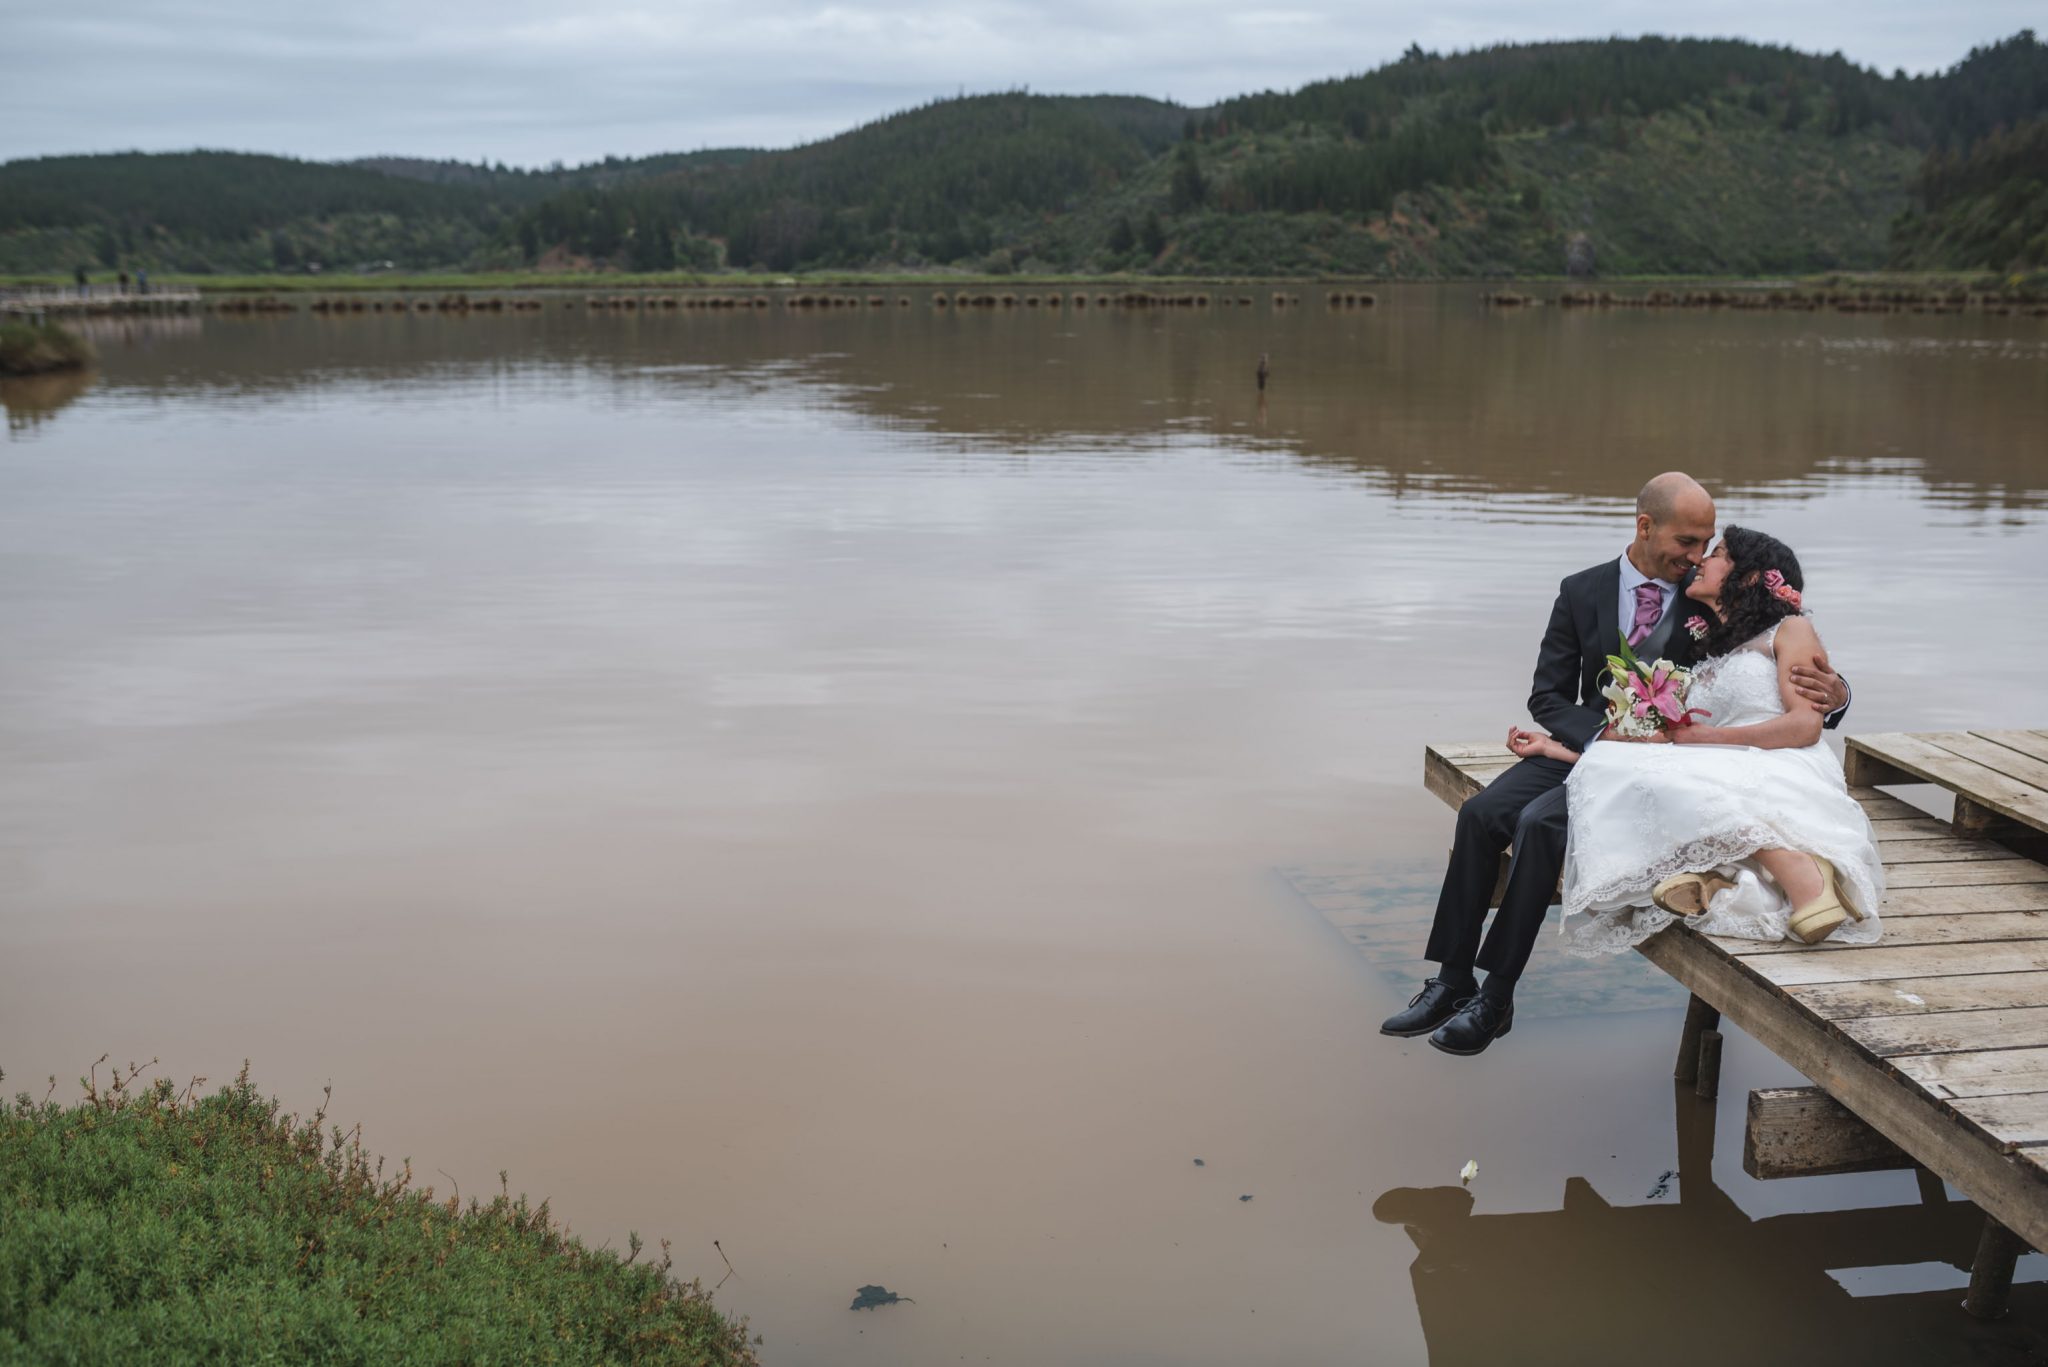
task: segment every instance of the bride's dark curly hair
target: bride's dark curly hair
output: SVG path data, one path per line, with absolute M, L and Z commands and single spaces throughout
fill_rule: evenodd
M 1801 607 L 1779 595 L 1780 590 L 1769 581 L 1769 571 L 1776 570 L 1790 590 L 1803 590 L 1803 574 L 1797 557 L 1787 545 L 1763 532 L 1731 525 L 1721 535 L 1732 565 L 1722 585 L 1718 624 L 1711 626 L 1698 651 L 1702 657 L 1721 655 L 1743 644 L 1786 617 L 1801 615 Z

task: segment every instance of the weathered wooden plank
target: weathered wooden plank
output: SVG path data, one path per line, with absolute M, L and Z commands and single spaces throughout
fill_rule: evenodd
M 1877 847 L 1881 861 L 1886 865 L 1947 861 L 1985 862 L 2022 858 L 2019 854 L 2000 845 L 1949 833 L 1946 838 L 1936 839 L 1923 838 L 1900 840 L 1879 838 Z
M 1921 864 L 1906 864 L 1887 872 L 1887 886 L 1906 888 L 2048 882 L 2048 866 L 2023 858 L 1979 862 L 1965 861 L 1946 861 Z
M 2037 791 L 2048 789 L 2048 760 L 2039 759 L 1997 741 L 1969 732 L 1921 733 L 1919 739 L 2006 776 Z
M 1883 792 L 1878 789 L 1851 785 L 1849 792 L 1863 807 L 1867 816 L 1874 821 L 1882 819 L 1939 819 L 1900 798 Z
M 1918 780 L 1937 784 L 2007 818 L 2048 831 L 2048 792 L 1917 737 L 1900 732 L 1848 738 L 1847 747 L 1851 755 L 1865 756 Z M 1856 779 L 1868 781 L 1859 763 Z
M 1484 786 L 1481 782 L 1465 774 L 1454 761 L 1441 754 L 1436 746 L 1425 747 L 1423 779 L 1426 789 L 1455 809 Z
M 2048 970 L 2048 940 L 2012 940 L 1981 943 L 1821 948 L 1809 953 L 1743 955 L 1739 961 L 1762 978 L 1781 987 L 1811 984 L 1885 979 Z M 1715 953 L 1726 953 L 1717 946 L 1708 945 Z
M 2048 940 L 2048 912 L 2019 911 L 1904 917 L 1886 924 L 1879 945 L 1900 946 L 2015 940 Z M 1710 936 L 1728 952 L 1746 957 L 1776 954 L 1813 952 L 1814 948 L 1796 940 L 1762 941 Z M 1846 946 L 1838 952 L 1855 952 Z
M 1946 1101 L 1902 1083 L 1899 1075 L 1851 1040 L 1817 1021 L 1804 1007 L 1758 973 L 1759 965 L 1733 959 L 1682 926 L 1673 926 L 1644 942 L 1639 951 L 1792 1066 L 2032 1245 L 2048 1244 L 2048 1169 L 2016 1161 L 1987 1142 L 1987 1129 L 1958 1109 L 2007 1098 Z M 1887 953 L 1876 949 L 1830 954 L 1774 956 L 1762 963 L 1824 961 Z M 1902 951 L 1914 955 L 1936 954 L 1966 947 L 1937 946 Z M 2028 946 L 2038 953 L 2048 953 L 2048 946 Z
M 1888 889 L 1881 907 L 1881 915 L 1886 918 L 1926 915 L 2037 910 L 2048 909 L 2048 884 L 1994 884 L 1969 886 Z
M 2048 1090 L 1968 1098 L 1956 1098 L 1949 1102 L 1955 1112 L 1969 1120 L 2002 1145 L 2028 1145 L 2048 1142 Z M 1987 1213 L 2003 1220 L 2003 1216 L 1987 1207 Z M 2029 1234 L 2029 1242 L 2040 1242 Z
M 1499 741 L 1484 742 L 1443 742 L 1431 744 L 1426 748 L 1453 762 L 1476 761 L 1498 761 L 1510 763 L 1516 762 L 1515 756 Z
M 1952 1053 L 1965 1051 L 2031 1048 L 2048 1045 L 2048 1006 L 2037 1006 L 1856 1019 L 1839 1022 L 1841 1030 L 1879 1056 Z
M 1903 1056 L 1890 1060 L 1894 1067 L 1939 1097 L 1961 1098 L 2048 1091 L 2048 1048 L 2019 1048 Z
M 1871 824 L 1872 832 L 1881 845 L 1893 842 L 1934 840 L 1951 841 L 1956 838 L 1949 824 L 1931 817 L 1920 816 L 1912 818 L 1872 819 Z
M 2048 762 L 2048 734 L 2039 731 L 2021 730 L 1974 730 L 1970 734 L 1995 743 L 2037 760 Z
M 1788 986 L 1787 993 L 1822 1019 L 1840 1020 L 2033 1006 L 2048 1003 L 2048 971 L 1950 975 L 1941 977 L 1883 978 L 1863 981 Z
M 1902 1169 L 1915 1165 L 1909 1155 L 1818 1087 L 1755 1089 L 1749 1095 L 1742 1167 L 1749 1176 L 1762 1179 Z

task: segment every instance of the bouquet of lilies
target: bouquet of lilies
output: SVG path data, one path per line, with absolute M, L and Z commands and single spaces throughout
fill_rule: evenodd
M 1712 715 L 1706 711 L 1685 706 L 1692 678 L 1691 673 L 1662 658 L 1649 663 L 1639 659 L 1623 636 L 1618 654 L 1607 656 L 1609 683 L 1601 692 L 1607 700 L 1606 723 L 1619 738 L 1646 739 L 1662 731 L 1690 726 L 1695 718 Z

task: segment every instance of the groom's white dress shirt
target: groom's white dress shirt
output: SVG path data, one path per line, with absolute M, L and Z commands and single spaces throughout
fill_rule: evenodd
M 1670 611 L 1677 596 L 1677 585 L 1670 581 L 1650 578 L 1639 571 L 1624 551 L 1619 560 L 1620 584 L 1617 621 L 1621 624 L 1622 633 L 1626 634 L 1635 619 L 1636 607 L 1635 588 L 1644 583 L 1654 583 L 1660 590 L 1662 597 L 1662 609 L 1659 620 Z

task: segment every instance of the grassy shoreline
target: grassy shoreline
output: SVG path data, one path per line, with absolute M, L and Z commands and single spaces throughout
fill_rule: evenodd
M 96 350 L 85 338 L 54 322 L 35 324 L 24 321 L 0 321 L 0 377 L 36 375 L 84 368 L 96 360 Z
M 1977 271 L 1872 271 L 1840 271 L 1759 277 L 1719 274 L 1609 275 L 1587 280 L 1558 275 L 1405 277 L 1328 274 L 1277 275 L 1011 274 L 932 272 L 820 272 L 786 276 L 755 273 L 628 272 L 550 273 L 523 271 L 435 272 L 413 274 L 343 275 L 266 274 L 250 275 L 153 275 L 153 287 L 201 290 L 204 294 L 405 292 L 462 290 L 599 291 L 643 289 L 770 290 L 780 288 L 920 288 L 1117 287 L 1149 289 L 1203 286 L 1299 288 L 1327 285 L 1551 284 L 1593 288 L 1628 286 L 1746 285 L 1754 287 L 1963 289 L 1985 293 L 2048 288 L 2048 270 L 2009 277 Z M 47 288 L 72 285 L 72 277 L 53 275 L 0 275 L 0 285 Z M 92 277 L 96 286 L 114 282 L 110 274 Z
M 0 1361 L 131 1363 L 226 1361 L 637 1363 L 758 1367 L 745 1322 L 723 1317 L 699 1284 L 674 1277 L 667 1254 L 640 1262 L 641 1241 L 633 1234 L 628 1257 L 589 1248 L 555 1224 L 549 1208 L 503 1190 L 488 1202 L 436 1199 L 433 1188 L 413 1188 L 409 1160 L 390 1178 L 354 1132 L 326 1126 L 325 1107 L 306 1119 L 285 1113 L 241 1076 L 209 1097 L 160 1081 L 136 1088 L 137 1068 L 101 1085 L 94 1066 L 80 1102 L 67 1106 L 19 1093 L 0 1117 Z

